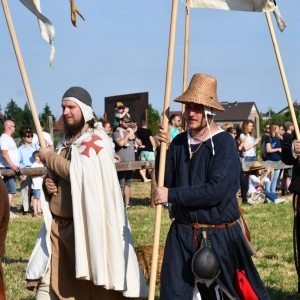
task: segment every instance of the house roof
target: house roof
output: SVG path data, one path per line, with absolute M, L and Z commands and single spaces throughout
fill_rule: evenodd
M 288 105 L 287 107 L 286 107 L 278 112 L 277 115 L 278 115 L 290 110 Z M 294 109 L 299 110 L 300 110 L 300 104 L 296 102 L 294 102 L 293 105 Z
M 53 128 L 54 131 L 59 131 L 64 129 L 63 119 L 63 115 L 61 115 L 59 119 Z
M 237 101 L 232 103 L 226 102 L 221 102 L 220 104 L 224 107 L 225 111 L 223 112 L 216 111 L 216 116 L 215 114 L 214 120 L 217 122 L 230 120 L 231 121 L 237 121 L 244 120 L 248 119 L 250 114 L 253 107 L 256 109 L 258 116 L 259 112 L 256 106 L 255 102 L 237 102 Z

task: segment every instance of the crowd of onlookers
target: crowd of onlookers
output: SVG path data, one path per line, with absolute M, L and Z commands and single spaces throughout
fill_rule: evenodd
M 11 169 L 17 173 L 20 184 L 22 203 L 22 213 L 25 215 L 31 215 L 35 217 L 42 215 L 41 202 L 40 202 L 42 182 L 42 176 L 37 176 L 21 175 L 20 169 L 27 168 L 34 168 L 43 167 L 43 165 L 40 161 L 38 151 L 40 147 L 38 138 L 36 133 L 34 133 L 30 127 L 26 125 L 22 126 L 19 131 L 19 135 L 21 139 L 18 146 L 12 136 L 16 131 L 15 123 L 11 120 L 6 120 L 4 123 L 4 131 L 0 138 L 0 168 Z M 16 194 L 16 176 L 3 176 L 3 180 L 6 186 L 8 193 L 9 205 L 11 205 L 13 195 Z M 46 145 L 54 148 L 50 134 L 44 131 L 43 130 L 43 135 Z M 14 213 L 10 211 L 10 218 L 14 218 L 18 216 Z M 31 208 L 31 198 L 33 195 L 33 204 Z M 41 121 L 41 128 L 44 129 L 44 125 Z
M 262 161 L 281 162 L 281 148 L 284 143 L 291 142 L 292 138 L 292 132 L 294 129 L 293 123 L 289 121 L 285 122 L 282 126 L 276 123 L 266 123 L 264 127 L 264 133 L 261 137 L 259 136 L 255 137 L 254 128 L 254 124 L 252 120 L 247 120 L 242 123 L 242 128 L 237 128 L 229 127 L 228 124 L 223 125 L 223 129 L 228 131 L 234 138 L 237 146 L 237 150 L 242 160 L 246 162 L 253 162 L 257 161 L 257 156 L 258 145 L 260 145 L 261 155 Z M 276 167 L 267 169 L 254 163 L 253 164 L 248 172 L 243 172 L 241 175 L 241 191 L 242 201 L 246 203 L 250 193 L 259 193 L 263 192 L 266 196 L 268 200 L 272 201 L 277 204 L 282 203 L 285 199 L 279 199 L 277 190 L 281 190 L 281 196 L 289 195 L 290 194 L 288 190 L 292 175 L 292 168 L 281 169 Z
M 104 130 L 111 139 L 115 163 L 140 160 L 145 161 L 155 161 L 156 142 L 150 129 L 148 129 L 146 121 L 142 121 L 139 127 L 130 117 L 129 110 L 122 102 L 116 102 L 112 125 L 106 120 L 100 119 Z M 258 157 L 257 152 L 259 147 L 262 160 L 280 162 L 281 144 L 292 139 L 293 124 L 288 121 L 281 125 L 275 123 L 265 124 L 263 136 L 255 135 L 253 121 L 245 120 L 241 127 L 232 127 L 225 123 L 221 128 L 231 134 L 235 141 L 238 153 L 242 161 L 249 162 L 256 162 Z M 38 155 L 39 143 L 38 137 L 29 126 L 22 126 L 19 132 L 21 139 L 18 147 L 12 137 L 15 131 L 15 123 L 8 119 L 4 124 L 4 131 L 0 139 L 0 168 L 11 168 L 18 174 L 21 168 L 38 167 L 43 167 Z M 268 199 L 276 203 L 282 203 L 278 200 L 277 191 L 281 188 L 281 197 L 289 194 L 288 189 L 292 175 L 292 168 L 282 169 L 266 169 L 252 165 L 249 172 L 241 172 L 240 177 L 241 194 L 242 202 L 246 203 L 250 193 L 263 191 Z M 22 213 L 37 216 L 42 214 L 40 202 L 40 191 L 43 178 L 20 175 L 19 179 L 22 199 Z M 134 170 L 118 171 L 118 178 L 124 197 L 124 204 L 126 208 L 130 207 L 129 203 L 131 186 L 134 176 Z M 183 130 L 181 116 L 174 114 L 169 117 L 170 141 Z M 16 192 L 15 176 L 3 176 L 8 191 L 9 203 L 11 204 L 13 196 Z M 151 171 L 143 168 L 138 170 L 144 183 L 151 181 Z M 50 134 L 44 131 L 44 125 L 41 121 L 42 132 L 47 146 L 54 147 Z M 17 217 L 12 211 L 9 217 Z M 32 195 L 34 200 L 31 207 L 31 199 Z

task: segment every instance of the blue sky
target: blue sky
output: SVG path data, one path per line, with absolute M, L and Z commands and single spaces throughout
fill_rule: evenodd
M 149 101 L 160 113 L 163 109 L 171 9 L 172 0 L 116 0 L 112 1 L 76 0 L 77 7 L 85 17 L 85 22 L 78 17 L 79 28 L 72 27 L 70 20 L 70 6 L 68 0 L 41 1 L 42 12 L 55 25 L 56 35 L 54 41 L 56 52 L 53 64 L 55 69 L 51 70 L 49 66 L 50 47 L 40 35 L 36 17 L 17 0 L 8 2 L 38 112 L 48 103 L 54 115 L 59 117 L 61 113 L 61 97 L 68 88 L 75 85 L 82 86 L 92 94 L 94 110 L 99 117 L 104 114 L 104 97 L 130 93 L 149 92 Z M 254 13 L 223 11 L 204 9 L 192 9 L 191 14 L 191 24 L 189 70 L 189 79 L 196 73 L 206 73 L 216 77 L 218 81 L 218 96 L 220 101 L 254 101 L 260 111 L 265 112 L 270 108 L 276 112 L 286 107 L 287 103 L 272 43 L 264 13 Z M 272 18 L 292 98 L 300 103 L 300 2 L 296 0 L 278 0 L 277 4 L 288 27 L 282 33 L 278 30 L 273 14 Z M 2 9 L 0 15 L 0 34 L 1 38 L 0 55 L 0 103 L 3 111 L 11 98 L 22 108 L 27 100 L 5 19 Z M 185 9 L 183 3 L 179 0 L 176 41 L 171 100 L 182 94 L 184 25 Z M 182 106 L 171 101 L 171 110 L 179 110 Z

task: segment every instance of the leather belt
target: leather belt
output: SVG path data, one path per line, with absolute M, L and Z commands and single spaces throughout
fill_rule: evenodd
M 183 223 L 191 226 L 196 229 L 207 228 L 219 228 L 217 229 L 223 228 L 227 228 L 232 226 L 237 223 L 237 220 L 234 221 L 230 223 L 222 224 L 205 224 L 195 223 L 183 222 Z
M 195 250 L 197 250 L 199 245 L 197 233 L 197 230 L 203 228 L 214 228 L 219 229 L 224 228 L 228 228 L 236 224 L 238 220 L 232 221 L 234 222 L 223 224 L 208 224 L 192 223 L 181 221 L 183 223 L 189 225 L 193 228 L 193 234 L 194 244 Z

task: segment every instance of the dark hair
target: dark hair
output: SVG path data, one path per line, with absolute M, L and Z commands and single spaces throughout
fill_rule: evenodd
M 39 152 L 40 151 L 35 151 L 32 153 L 32 157 L 38 156 Z
M 177 116 L 180 117 L 178 114 L 172 114 L 169 118 L 169 124 L 172 124 L 172 122 Z
M 98 121 L 94 118 L 90 120 L 86 123 L 88 124 L 90 128 L 94 129 L 95 127 L 95 123 Z
M 234 133 L 232 132 L 237 130 L 233 127 L 228 127 L 226 131 L 230 133 Z
M 30 126 L 26 125 L 24 125 L 20 128 L 19 133 L 21 138 L 25 137 L 27 134 L 28 133 L 33 133 Z
M 147 124 L 148 123 L 144 120 L 141 121 L 141 126 L 146 126 Z

